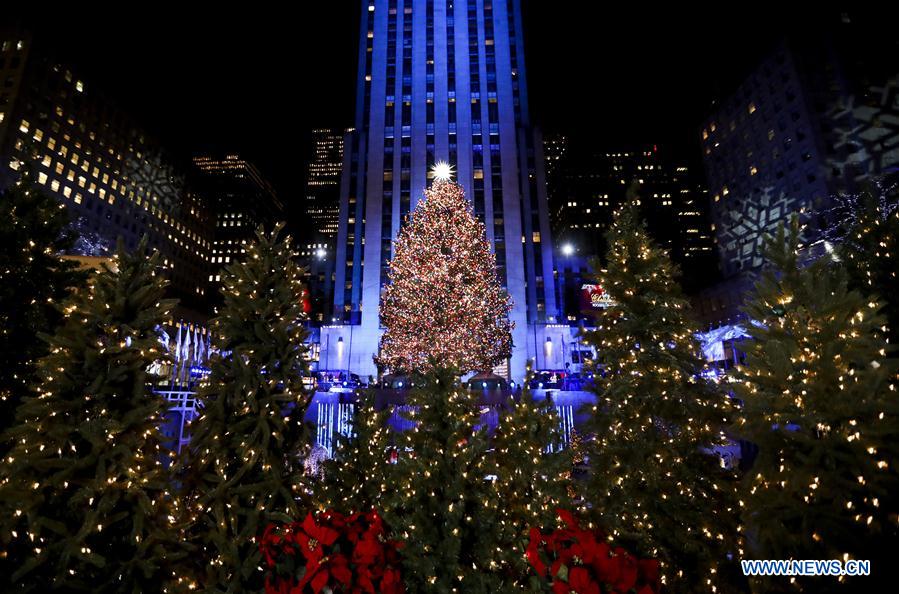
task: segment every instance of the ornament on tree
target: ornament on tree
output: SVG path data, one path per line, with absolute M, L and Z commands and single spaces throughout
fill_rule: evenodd
M 461 187 L 441 177 L 425 194 L 402 228 L 394 245 L 394 258 L 390 261 L 389 281 L 382 296 L 381 321 L 386 330 L 382 337 L 376 363 L 394 372 L 426 371 L 431 357 L 442 364 L 465 372 L 491 369 L 511 355 L 513 323 L 508 320 L 511 302 L 496 273 L 496 260 L 487 239 L 484 225 L 475 217 Z

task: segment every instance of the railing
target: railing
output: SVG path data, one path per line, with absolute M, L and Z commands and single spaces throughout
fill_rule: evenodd
M 314 423 L 316 432 L 315 439 L 316 448 L 323 450 L 329 458 L 333 456 L 337 435 L 353 436 L 353 419 L 355 411 L 355 403 L 348 401 L 347 394 L 316 393 L 305 417 L 306 421 Z M 173 450 L 179 453 L 190 443 L 189 425 L 198 415 L 198 405 L 195 392 L 190 390 L 162 389 L 155 392 L 165 398 L 169 406 L 162 432 L 170 443 Z M 571 404 L 559 404 L 554 407 L 559 420 L 559 444 L 547 444 L 547 451 L 558 451 L 568 446 L 575 426 L 577 407 Z M 401 432 L 415 428 L 415 423 L 408 418 L 414 407 L 402 404 L 393 404 L 388 423 L 393 429 Z M 481 416 L 481 424 L 491 431 L 497 427 L 501 418 L 499 410 L 496 406 L 486 406 Z

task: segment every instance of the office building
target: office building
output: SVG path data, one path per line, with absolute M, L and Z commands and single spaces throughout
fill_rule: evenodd
M 858 21 L 845 12 L 840 17 L 782 43 L 767 55 L 705 121 L 700 132 L 721 270 L 729 277 L 762 266 L 764 235 L 773 233 L 795 213 L 803 213 L 808 243 L 816 240 L 823 226 L 828 224 L 826 213 L 836 193 L 858 191 L 868 179 L 895 171 L 899 163 L 899 68 L 894 62 L 899 48 L 899 39 L 891 30 L 883 34 L 874 23 Z
M 520 0 L 362 0 L 355 130 L 345 146 L 336 259 L 332 324 L 322 329 L 322 344 L 338 344 L 342 347 L 322 354 L 328 368 L 349 370 L 367 376 L 377 373 L 372 358 L 376 354 L 380 333 L 378 309 L 395 238 L 402 223 L 428 186 L 431 167 L 440 160 L 450 163 L 485 227 L 496 256 L 499 278 L 513 299 L 514 347 L 510 364 L 497 371 L 521 378 L 528 360 L 561 330 L 555 326 L 558 311 L 553 283 L 553 255 L 546 201 L 542 142 L 529 121 Z M 546 359 L 549 366 L 562 363 Z
M 208 276 L 210 282 L 220 282 L 222 267 L 241 257 L 245 252 L 245 243 L 255 239 L 257 228 L 261 225 L 270 232 L 276 223 L 284 220 L 283 207 L 271 185 L 253 164 L 235 153 L 222 156 L 203 155 L 194 157 L 194 185 L 203 196 L 214 215 L 214 235 L 210 253 L 211 270 Z
M 38 185 L 64 203 L 84 240 L 77 244 L 83 255 L 104 255 L 113 249 L 120 236 L 129 250 L 137 247 L 140 237 L 146 234 L 150 247 L 159 250 L 174 293 L 185 306 L 202 309 L 206 299 L 206 279 L 209 273 L 208 254 L 211 248 L 211 218 L 202 197 L 187 188 L 183 171 L 158 143 L 101 91 L 57 59 L 29 33 L 13 30 L 0 35 L 0 184 L 14 184 L 22 161 L 36 155 L 30 166 Z
M 339 223 L 340 184 L 343 162 L 344 135 L 350 131 L 326 129 L 314 129 L 312 133 L 312 153 L 308 168 L 306 187 L 305 205 L 306 223 L 310 228 L 313 236 L 331 243 L 336 239 Z
M 684 269 L 685 283 L 701 283 L 705 274 L 714 273 L 711 232 L 704 188 L 691 177 L 688 167 L 665 155 L 654 146 L 638 150 L 611 152 L 597 152 L 569 147 L 552 166 L 553 198 L 550 203 L 554 238 L 559 251 L 583 257 L 603 256 L 606 250 L 604 234 L 612 221 L 615 210 L 630 197 L 636 200 L 651 235 L 658 245 L 668 250 L 672 257 Z M 547 154 L 554 154 L 558 150 L 547 147 Z

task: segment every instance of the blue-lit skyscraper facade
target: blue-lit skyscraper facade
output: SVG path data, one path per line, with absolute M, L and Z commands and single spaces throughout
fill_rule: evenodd
M 336 256 L 333 320 L 322 332 L 323 367 L 348 370 L 365 376 L 377 373 L 372 361 L 380 335 L 378 308 L 394 241 L 403 221 L 430 182 L 428 173 L 435 162 L 448 161 L 485 226 L 496 255 L 499 277 L 513 299 L 514 349 L 509 370 L 514 378 L 522 375 L 527 358 L 535 358 L 540 369 L 562 364 L 552 357 L 552 340 L 560 344 L 562 328 L 555 325 L 558 314 L 554 288 L 552 254 L 543 167 L 542 142 L 529 123 L 520 0 L 363 0 L 355 129 L 346 139 Z

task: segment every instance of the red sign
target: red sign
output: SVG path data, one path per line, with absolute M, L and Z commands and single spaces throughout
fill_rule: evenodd
M 581 288 L 580 298 L 581 306 L 581 310 L 585 312 L 594 311 L 598 309 L 604 309 L 614 305 L 614 302 L 607 292 L 598 284 L 584 284 Z

